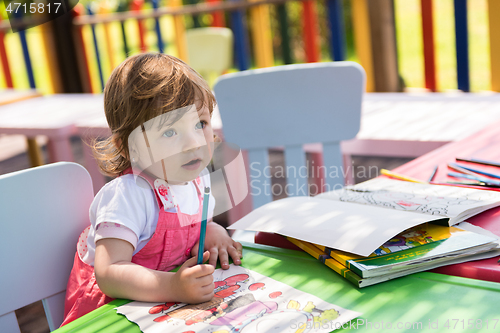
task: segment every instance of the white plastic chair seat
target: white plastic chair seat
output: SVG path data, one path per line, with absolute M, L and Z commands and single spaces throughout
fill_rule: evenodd
M 65 291 L 75 255 L 78 236 L 89 223 L 89 208 L 93 198 L 92 182 L 89 174 L 81 165 L 69 162 L 59 162 L 0 176 L 0 205 L 2 237 L 0 244 L 0 259 L 2 271 L 0 275 L 0 332 L 20 332 L 14 311 L 29 304 L 42 300 L 51 331 L 59 327 L 63 320 Z

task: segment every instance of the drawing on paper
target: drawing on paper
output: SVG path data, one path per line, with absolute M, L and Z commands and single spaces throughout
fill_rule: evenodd
M 231 265 L 228 271 L 216 270 L 214 276 L 216 289 L 214 298 L 210 302 L 194 305 L 188 305 L 181 303 L 167 303 L 159 304 L 135 302 L 117 308 L 118 312 L 126 315 L 128 319 L 137 323 L 144 332 L 151 332 L 167 330 L 171 332 L 209 332 L 213 333 L 252 332 L 329 332 L 361 314 L 335 306 L 312 295 L 302 292 L 287 285 L 238 266 Z
M 498 197 L 498 193 L 484 193 L 489 191 L 474 191 L 448 186 L 437 186 L 385 179 L 374 179 L 352 186 L 348 186 L 343 189 L 324 194 L 325 197 L 330 197 L 342 201 L 358 203 L 408 211 L 413 211 L 427 214 L 443 216 L 453 216 L 464 210 L 467 206 L 474 207 L 486 200 L 493 200 Z
M 374 251 L 374 255 L 378 256 L 390 253 L 404 250 L 425 244 L 427 244 L 437 240 L 430 236 L 428 232 L 425 228 L 425 226 L 420 225 L 409 229 L 404 232 L 397 235 L 392 238 L 385 243 Z

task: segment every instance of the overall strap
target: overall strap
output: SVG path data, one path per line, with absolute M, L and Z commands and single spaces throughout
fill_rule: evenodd
M 134 171 L 131 166 L 120 174 L 120 176 L 128 174 L 132 174 L 136 177 L 140 177 L 146 181 L 149 185 L 155 194 L 156 199 L 161 210 L 164 206 L 160 197 L 158 192 L 155 187 L 155 180 L 157 179 L 144 172 Z M 204 189 L 202 189 L 201 181 L 201 177 L 199 176 L 194 180 L 192 181 L 197 191 L 197 195 L 201 203 L 203 197 Z
M 126 174 L 131 174 L 135 177 L 139 177 L 146 181 L 155 195 L 156 200 L 161 210 L 163 208 L 163 204 L 154 186 L 154 181 L 155 179 L 148 174 L 144 173 L 145 172 L 140 172 L 136 170 L 135 171 L 130 167 L 126 169 L 118 176 L 128 175 Z

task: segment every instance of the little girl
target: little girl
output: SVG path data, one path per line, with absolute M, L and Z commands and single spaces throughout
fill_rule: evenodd
M 241 263 L 242 245 L 231 239 L 224 228 L 213 222 L 208 223 L 203 261 L 210 264 L 196 265 L 203 200 L 203 189 L 210 186 L 210 178 L 206 168 L 212 157 L 214 138 L 211 122 L 215 99 L 206 82 L 192 69 L 179 59 L 163 54 L 141 54 L 128 58 L 113 71 L 104 89 L 104 110 L 112 135 L 110 139 L 95 144 L 95 153 L 103 172 L 116 178 L 104 186 L 96 196 L 90 208 L 91 225 L 80 236 L 66 295 L 64 325 L 117 297 L 150 302 L 175 302 L 198 303 L 209 301 L 213 296 L 214 287 L 212 274 L 218 258 L 223 269 L 228 269 L 229 255 L 236 265 Z M 209 222 L 213 215 L 214 197 L 209 198 Z M 181 264 L 177 272 L 168 272 Z

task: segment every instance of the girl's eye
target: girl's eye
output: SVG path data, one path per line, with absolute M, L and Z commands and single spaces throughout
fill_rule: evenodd
M 207 122 L 205 121 L 201 121 L 197 123 L 195 127 L 197 129 L 204 129 L 207 124 Z
M 175 130 L 171 129 L 170 129 L 166 131 L 165 131 L 163 135 L 163 136 L 167 137 L 171 137 L 175 135 L 176 134 Z

